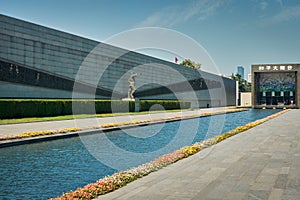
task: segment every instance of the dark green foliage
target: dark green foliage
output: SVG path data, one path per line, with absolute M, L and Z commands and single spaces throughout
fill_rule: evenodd
M 182 109 L 184 109 L 190 108 L 191 103 L 187 101 L 166 100 L 165 100 L 142 100 L 144 101 L 140 101 L 140 111 L 148 111 L 149 109 L 152 110 L 162 110 L 162 106 L 164 110 Z
M 246 80 L 242 79 L 240 74 L 235 74 L 237 75 L 232 74 L 231 77 L 233 80 L 238 81 L 239 87 L 239 92 L 251 92 L 251 83 L 247 82 Z
M 10 118 L 33 117 L 49 116 L 53 116 L 58 115 L 62 113 L 62 109 L 63 107 L 61 102 L 46 100 L 1 100 L 0 103 L 0 117 L 1 119 Z
M 134 102 L 122 101 L 98 100 L 74 100 L 76 101 L 68 100 L 0 100 L 0 118 L 3 119 L 15 118 L 32 117 L 38 117 L 55 116 L 77 114 L 94 114 L 95 112 L 98 114 L 102 113 L 121 112 L 134 112 Z
M 20 118 L 31 117 L 38 117 L 57 116 L 77 114 L 92 114 L 129 112 L 134 112 L 135 106 L 135 101 L 107 100 L 60 100 L 62 99 L 54 100 L 25 100 L 19 99 L 21 100 L 0 100 L 0 119 Z M 152 105 L 158 104 L 162 106 L 165 110 L 176 109 L 183 109 L 191 107 L 189 102 L 168 101 L 159 100 L 140 100 L 140 111 L 146 111 L 150 109 Z

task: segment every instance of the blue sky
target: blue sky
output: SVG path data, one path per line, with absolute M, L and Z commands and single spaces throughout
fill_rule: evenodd
M 245 67 L 245 72 L 249 74 L 251 64 L 260 63 L 300 63 L 300 0 L 294 0 L 185 0 L 72 0 L 9 0 L 0 2 L 0 13 L 64 31 L 99 41 L 103 41 L 111 36 L 130 29 L 145 27 L 161 27 L 176 30 L 192 38 L 205 48 L 217 65 L 221 73 L 228 75 L 236 72 L 236 68 L 239 64 Z M 172 60 L 162 54 L 157 56 L 161 56 L 166 59 Z

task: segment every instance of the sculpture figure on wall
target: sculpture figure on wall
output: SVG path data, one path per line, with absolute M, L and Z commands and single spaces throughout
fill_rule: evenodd
M 135 84 L 135 78 L 137 75 L 137 73 L 131 72 L 131 74 L 128 80 L 129 84 L 128 97 L 130 99 L 134 99 L 133 93 L 136 91 Z

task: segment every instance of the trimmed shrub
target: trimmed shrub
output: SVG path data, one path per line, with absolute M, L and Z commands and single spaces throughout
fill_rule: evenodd
M 0 119 L 11 118 L 32 117 L 53 116 L 62 115 L 63 105 L 61 101 L 49 100 L 0 100 Z
M 39 99 L 33 100 L 19 99 L 17 100 L 0 100 L 0 119 L 18 118 L 31 117 L 37 117 L 58 116 L 65 115 L 78 114 L 93 114 L 96 112 L 97 114 L 106 113 L 129 112 L 135 112 L 135 101 L 108 100 L 65 100 L 61 99 L 53 100 L 43 100 Z M 162 106 L 165 110 L 176 109 L 184 109 L 190 107 L 190 103 L 186 101 L 180 101 L 148 100 L 140 100 L 140 111 L 148 111 L 153 105 L 158 104 Z M 73 110 L 74 105 L 76 109 Z
M 161 107 L 159 106 L 153 106 L 159 104 L 160 105 L 166 110 L 182 109 L 186 109 L 190 108 L 191 104 L 189 101 L 185 101 L 169 100 L 141 100 L 140 103 L 140 111 L 147 111 L 151 109 L 152 110 L 157 110 Z

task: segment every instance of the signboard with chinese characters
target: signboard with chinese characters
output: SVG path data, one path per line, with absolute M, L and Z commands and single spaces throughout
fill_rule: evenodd
M 259 65 L 258 67 L 258 71 L 291 71 L 295 70 L 293 66 L 291 65 Z

